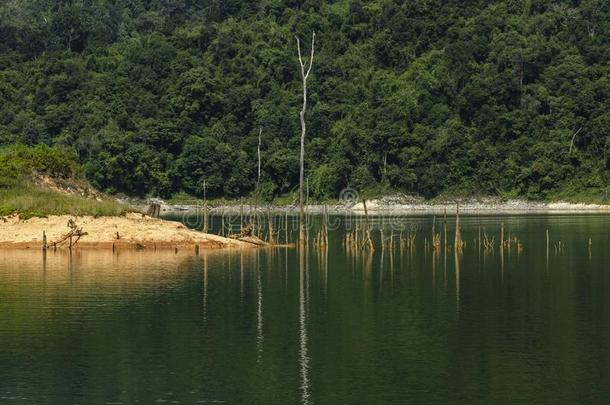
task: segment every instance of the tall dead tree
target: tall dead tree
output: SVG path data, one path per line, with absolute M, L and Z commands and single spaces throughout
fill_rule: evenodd
M 300 151 L 300 167 L 299 200 L 299 207 L 300 211 L 299 216 L 299 243 L 304 243 L 305 239 L 304 212 L 304 196 L 303 192 L 304 180 L 304 148 L 306 129 L 305 115 L 307 104 L 307 82 L 313 66 L 315 41 L 315 32 L 312 33 L 310 60 L 306 63 L 304 62 L 301 54 L 300 39 L 296 35 L 297 48 L 303 87 L 303 102 L 302 109 L 300 113 L 301 132 Z
M 255 200 L 254 213 L 251 213 L 251 221 L 254 225 L 254 232 L 256 235 L 256 228 L 259 224 L 258 217 L 258 206 L 260 194 L 260 189 L 259 189 L 261 173 L 261 147 L 262 131 L 262 127 L 260 127 L 259 130 L 257 151 L 258 165 L 257 179 L 255 191 Z
M 259 182 L 260 184 L 261 170 L 261 145 L 262 127 L 259 128 L 258 145 L 257 149 L 258 165 L 258 174 L 256 187 L 258 193 Z

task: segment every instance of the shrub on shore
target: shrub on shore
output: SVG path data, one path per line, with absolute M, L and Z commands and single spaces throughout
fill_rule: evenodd
M 13 145 L 0 148 L 0 217 L 16 213 L 22 218 L 40 217 L 60 214 L 79 215 L 110 216 L 123 214 L 128 210 L 127 206 L 105 197 L 99 198 L 92 198 L 63 192 L 36 184 L 32 178 L 36 175 L 45 175 L 51 178 L 60 179 L 72 179 L 79 181 L 78 177 L 82 171 L 75 155 L 68 149 L 50 147 L 45 145 L 30 147 L 22 145 Z

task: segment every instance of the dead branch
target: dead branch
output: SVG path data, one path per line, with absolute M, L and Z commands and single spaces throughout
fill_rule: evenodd
M 60 246 L 66 242 L 69 242 L 69 249 L 72 249 L 73 245 L 74 247 L 82 237 L 88 235 L 88 233 L 83 231 L 83 229 L 78 226 L 73 219 L 69 219 L 67 225 L 70 230 L 69 232 L 63 235 L 56 241 L 51 243 L 55 247 Z

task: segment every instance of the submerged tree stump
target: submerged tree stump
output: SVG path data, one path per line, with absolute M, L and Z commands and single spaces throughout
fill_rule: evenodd
M 148 209 L 147 211 L 147 215 L 153 218 L 159 218 L 160 216 L 160 209 L 161 207 L 159 203 L 153 203 L 151 204 L 150 204 Z

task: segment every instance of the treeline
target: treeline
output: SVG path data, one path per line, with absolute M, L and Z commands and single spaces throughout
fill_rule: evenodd
M 232 197 L 252 193 L 256 184 L 258 132 L 262 128 L 262 163 L 261 194 L 266 198 L 290 192 L 298 185 L 299 112 L 301 92 L 294 34 L 308 39 L 314 29 L 317 34 L 316 59 L 310 81 L 306 166 L 310 195 L 316 198 L 333 197 L 346 185 L 364 190 L 399 190 L 431 197 L 441 194 L 494 194 L 540 198 L 567 193 L 608 191 L 610 173 L 610 2 L 603 0 L 421 0 L 325 1 L 261 0 L 5 0 L 0 6 L 0 144 L 50 145 L 73 148 L 91 183 L 106 191 L 167 197 L 179 191 L 202 197 L 205 183 L 207 195 Z

